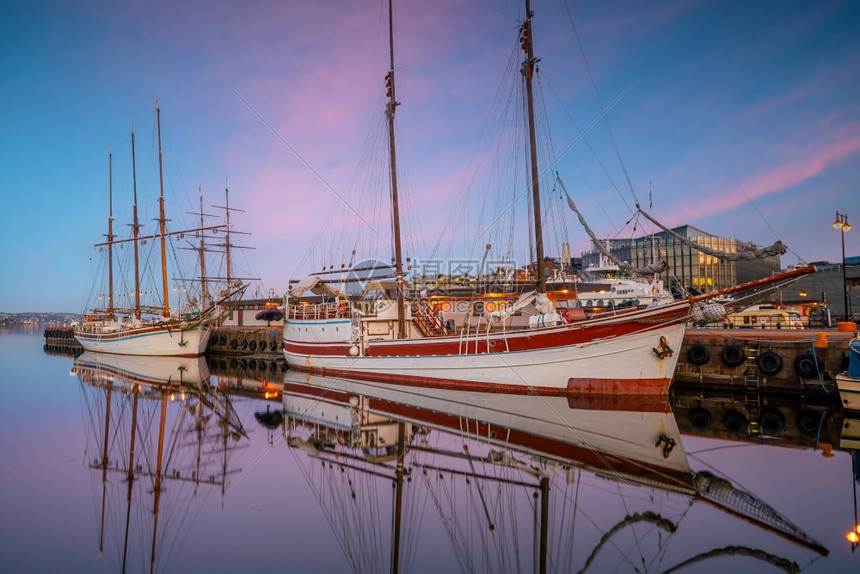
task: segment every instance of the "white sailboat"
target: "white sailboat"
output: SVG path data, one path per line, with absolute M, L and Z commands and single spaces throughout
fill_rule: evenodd
M 548 288 L 543 242 L 542 216 L 532 79 L 537 61 L 532 42 L 532 10 L 526 1 L 526 15 L 519 29 L 519 42 L 525 54 L 521 67 L 528 133 L 528 183 L 534 240 L 535 288 L 501 310 L 470 315 L 459 328 L 441 320 L 418 301 L 409 299 L 401 246 L 394 125 L 396 107 L 392 12 L 389 1 L 390 68 L 387 74 L 388 99 L 386 109 L 389 154 L 391 213 L 393 236 L 393 281 L 368 281 L 361 299 L 343 298 L 339 290 L 314 276 L 298 283 L 286 296 L 283 338 L 284 355 L 291 368 L 326 374 L 423 386 L 446 386 L 450 388 L 549 394 L 580 392 L 599 394 L 667 394 L 694 299 L 659 300 L 587 316 L 567 314 L 568 301 Z
M 708 471 L 692 471 L 672 409 L 665 398 L 653 396 L 595 397 L 584 396 L 548 397 L 425 388 L 318 376 L 288 371 L 284 378 L 283 425 L 285 436 L 304 472 L 342 550 L 374 553 L 372 571 L 385 571 L 385 552 L 371 515 L 387 515 L 382 498 L 391 493 L 392 516 L 389 572 L 410 571 L 411 546 L 421 527 L 436 521 L 411 522 L 432 499 L 453 548 L 465 571 L 517 571 L 518 560 L 534 555 L 533 572 L 574 571 L 574 560 L 585 570 L 607 556 L 599 551 L 611 536 L 620 543 L 618 530 L 642 527 L 646 532 L 617 553 L 642 552 L 654 542 L 658 560 L 663 560 L 668 538 L 678 529 L 691 504 L 699 502 L 718 510 L 720 515 L 738 518 L 807 549 L 827 556 L 828 549 L 759 498 Z M 588 514 L 590 478 L 602 494 L 617 490 L 620 523 L 587 535 L 576 522 L 581 511 L 591 523 L 613 524 L 607 496 L 601 498 L 600 513 Z M 573 544 L 594 548 L 589 556 L 569 551 Z M 673 561 L 684 557 L 678 546 L 672 554 Z M 664 531 L 655 541 L 655 526 Z M 527 498 L 525 513 L 517 506 Z M 382 533 L 390 532 L 387 523 L 382 522 Z
M 170 308 L 166 241 L 168 237 L 195 234 L 202 237 L 204 232 L 227 228 L 227 225 L 215 225 L 180 231 L 168 231 L 164 205 L 161 144 L 160 111 L 156 103 L 158 131 L 159 180 L 160 186 L 158 232 L 141 236 L 138 216 L 136 171 L 134 157 L 134 132 L 131 137 L 134 203 L 131 239 L 117 239 L 113 232 L 113 202 L 111 173 L 110 206 L 107 241 L 95 247 L 107 247 L 108 269 L 107 307 L 93 308 L 75 327 L 74 335 L 86 351 L 126 355 L 196 357 L 204 354 L 210 335 L 210 327 L 219 325 L 228 314 L 222 303 L 240 297 L 246 286 L 237 281 L 227 285 L 218 301 L 204 308 L 188 308 L 172 312 Z M 161 265 L 161 279 L 160 292 L 164 307 L 150 308 L 141 305 L 140 248 L 149 239 L 160 243 Z M 114 283 L 114 246 L 132 243 L 134 260 L 134 305 L 126 310 L 115 306 Z
M 395 73 L 393 40 L 390 45 L 390 68 L 385 80 L 389 89 L 386 107 L 389 140 L 395 282 L 387 286 L 387 298 L 312 304 L 294 299 L 303 295 L 304 287 L 326 290 L 318 283 L 300 284 L 287 302 L 284 329 L 284 354 L 290 367 L 318 372 L 420 385 L 446 385 L 456 388 L 500 388 L 522 392 L 561 393 L 573 391 L 609 394 L 622 393 L 667 394 L 691 305 L 687 299 L 649 308 L 625 309 L 584 321 L 566 322 L 547 294 L 543 240 L 532 83 L 536 61 L 532 43 L 532 13 L 526 1 L 526 15 L 519 32 L 525 57 L 522 76 L 527 97 L 530 150 L 530 184 L 537 270 L 536 291 L 522 295 L 507 312 L 498 312 L 479 328 L 450 333 L 445 328 L 421 329 L 421 318 L 413 315 L 406 301 L 406 285 L 401 247 L 394 132 L 395 98 Z M 533 316 L 526 327 L 514 328 L 510 316 L 527 308 Z M 394 39 L 389 2 L 389 39 Z

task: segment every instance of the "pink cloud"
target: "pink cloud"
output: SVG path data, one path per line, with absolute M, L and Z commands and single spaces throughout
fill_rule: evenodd
M 829 145 L 814 148 L 813 154 L 801 149 L 781 164 L 749 177 L 736 188 L 731 190 L 704 194 L 711 199 L 682 207 L 671 212 L 666 216 L 669 221 L 678 222 L 694 221 L 704 214 L 711 215 L 732 210 L 758 198 L 779 193 L 822 174 L 828 168 L 860 152 L 860 125 L 849 125 L 835 133 L 827 133 Z

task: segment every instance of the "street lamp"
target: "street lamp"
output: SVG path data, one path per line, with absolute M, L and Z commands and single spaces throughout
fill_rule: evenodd
M 839 229 L 841 233 L 842 247 L 842 263 L 843 285 L 844 309 L 846 317 L 846 321 L 850 319 L 848 307 L 848 301 L 846 271 L 844 234 L 852 229 L 852 227 L 847 220 L 847 214 L 840 214 L 837 210 L 836 215 L 836 220 L 832 225 L 835 229 Z

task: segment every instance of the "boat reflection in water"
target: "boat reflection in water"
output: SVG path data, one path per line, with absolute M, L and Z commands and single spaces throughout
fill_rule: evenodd
M 188 512 L 200 488 L 215 489 L 223 496 L 231 475 L 238 471 L 230 468 L 229 455 L 247 436 L 230 397 L 210 387 L 208 369 L 203 358 L 125 356 L 85 352 L 75 360 L 71 373 L 79 378 L 89 420 L 85 460 L 92 471 L 99 515 L 99 555 L 119 571 L 163 571 L 170 556 L 159 556 L 158 548 L 175 548 L 175 539 L 189 528 Z
M 410 571 L 419 541 L 448 540 L 462 571 L 667 571 L 717 556 L 738 555 L 765 561 L 789 571 L 798 569 L 797 562 L 748 546 L 743 538 L 731 544 L 698 530 L 712 528 L 713 517 L 697 520 L 677 545 L 673 543 L 694 503 L 703 502 L 730 522 L 748 523 L 797 544 L 800 552 L 825 554 L 829 551 L 765 502 L 706 471 L 691 471 L 670 405 L 665 398 L 628 396 L 619 399 L 587 396 L 553 397 L 439 390 L 322 377 L 287 371 L 284 382 L 284 430 L 287 441 L 353 571 Z M 445 529 L 442 535 L 419 531 L 419 527 Z M 449 554 L 452 549 L 440 548 L 435 552 Z

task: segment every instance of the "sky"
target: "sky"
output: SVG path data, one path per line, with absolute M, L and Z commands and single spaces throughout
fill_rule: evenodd
M 109 181 L 113 185 L 115 233 L 127 235 L 132 191 L 130 133 L 134 125 L 137 180 L 143 221 L 151 223 L 159 185 L 154 102 L 160 105 L 165 187 L 171 225 L 180 225 L 204 195 L 204 212 L 215 213 L 228 186 L 236 229 L 247 231 L 239 258 L 248 275 L 262 279 L 257 292 L 284 292 L 289 280 L 318 269 L 333 231 L 348 228 L 350 214 L 363 213 L 352 189 L 368 154 L 368 137 L 382 116 L 388 58 L 387 5 L 380 0 L 139 2 L 7 0 L 0 5 L 0 271 L 0 312 L 82 311 L 93 280 L 93 247 L 107 231 Z M 546 105 L 546 123 L 553 125 L 554 166 L 595 230 L 608 237 L 640 236 L 644 228 L 626 223 L 635 200 L 668 226 L 688 224 L 717 235 L 768 245 L 779 239 L 790 247 L 782 264 L 842 259 L 840 234 L 830 226 L 837 211 L 860 224 L 860 2 L 729 1 L 533 1 L 535 46 Z M 404 164 L 404 203 L 413 210 L 408 256 L 421 258 L 420 245 L 432 246 L 479 224 L 450 216 L 462 206 L 457 199 L 491 151 L 485 136 L 506 64 L 514 51 L 524 7 L 512 0 L 398 2 L 395 9 L 398 162 Z M 574 256 L 591 248 L 571 212 L 552 214 L 565 220 Z M 860 255 L 860 229 L 845 234 L 846 255 Z M 387 238 L 388 225 L 382 217 L 366 221 L 375 234 Z

